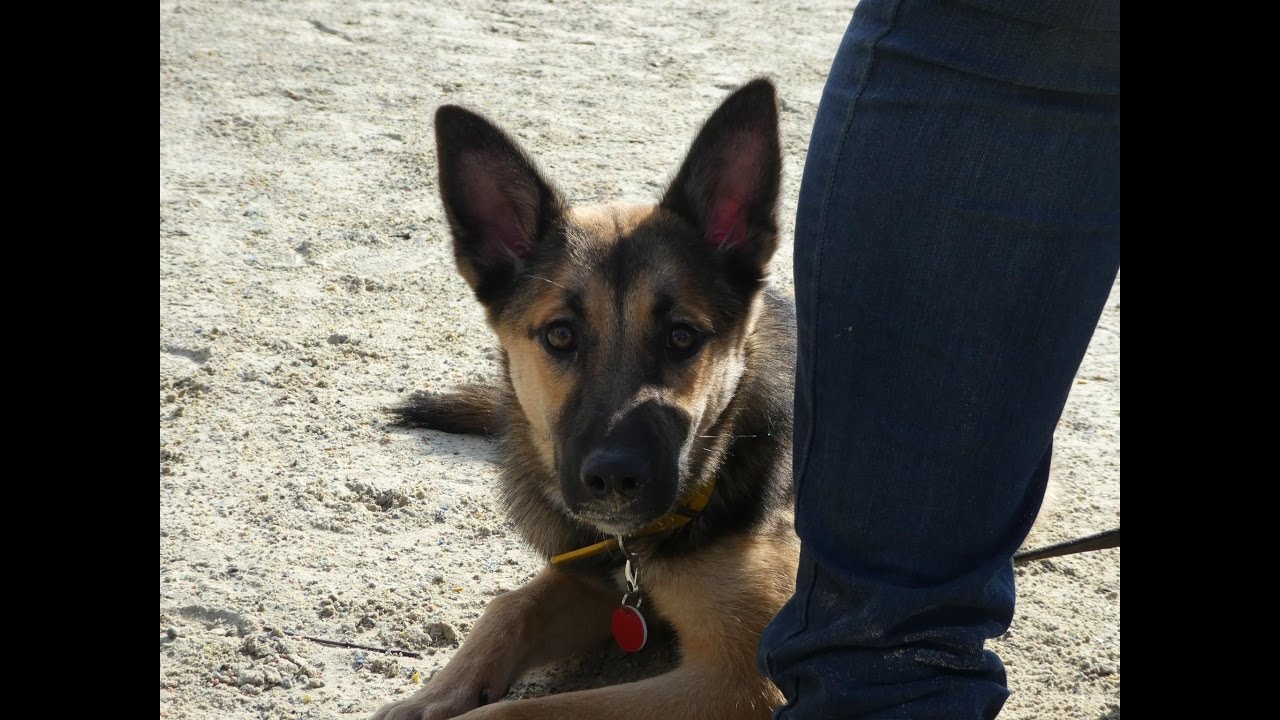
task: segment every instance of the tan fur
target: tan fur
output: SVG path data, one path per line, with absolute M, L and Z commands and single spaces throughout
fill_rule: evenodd
M 645 222 L 656 212 L 661 212 L 656 206 L 649 204 L 618 204 L 570 207 L 566 212 L 566 219 L 575 227 L 594 238 L 611 242 L 621 234 L 629 233 Z
M 513 388 L 530 428 L 530 437 L 541 461 L 548 472 L 553 472 L 555 466 L 554 451 L 551 439 L 553 431 L 553 419 L 558 413 L 564 402 L 569 384 L 554 367 L 545 362 L 545 352 L 525 333 L 503 329 L 498 332 L 507 352 Z

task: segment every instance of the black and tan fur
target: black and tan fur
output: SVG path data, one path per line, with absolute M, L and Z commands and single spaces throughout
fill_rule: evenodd
M 678 639 L 682 663 L 669 673 L 637 682 L 520 701 L 498 702 L 513 681 L 530 667 L 601 645 L 609 638 L 609 617 L 620 602 L 622 557 L 617 551 L 546 569 L 525 586 L 494 599 L 453 660 L 415 696 L 379 709 L 376 718 L 579 718 L 661 720 L 768 717 L 783 697 L 755 668 L 759 633 L 793 592 L 798 546 L 792 527 L 790 460 L 794 330 L 792 307 L 767 289 L 768 265 L 778 243 L 775 214 L 780 166 L 776 103 L 771 83 L 757 79 L 732 94 L 704 125 L 659 205 L 571 208 L 513 141 L 486 119 L 459 107 L 442 107 L 436 117 L 441 192 L 451 225 L 458 269 L 476 293 L 502 346 L 503 378 L 497 387 L 470 386 L 440 397 L 418 393 L 399 412 L 406 425 L 496 436 L 501 446 L 501 495 L 509 515 L 535 550 L 548 557 L 643 528 L 714 478 L 714 492 L 700 516 L 672 533 L 627 540 L 627 549 L 638 554 L 647 615 L 669 622 Z

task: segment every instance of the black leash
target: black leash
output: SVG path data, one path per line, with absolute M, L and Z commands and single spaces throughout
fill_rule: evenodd
M 1021 563 L 1078 553 L 1097 550 L 1120 547 L 1120 527 L 1116 529 L 1034 550 L 1025 551 L 1014 555 L 1014 563 Z

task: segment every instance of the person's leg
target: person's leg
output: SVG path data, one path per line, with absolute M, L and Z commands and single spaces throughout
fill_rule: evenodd
M 789 699 L 778 718 L 993 718 L 1007 698 L 1003 665 L 982 643 L 1006 631 L 1015 606 L 1011 557 L 1027 533 L 1041 503 L 1048 473 L 1052 433 L 1119 267 L 1119 2 L 861 0 L 838 54 L 819 109 L 802 182 L 795 239 L 795 272 L 799 334 L 795 428 L 796 528 L 803 545 L 796 594 L 763 634 L 760 663 Z

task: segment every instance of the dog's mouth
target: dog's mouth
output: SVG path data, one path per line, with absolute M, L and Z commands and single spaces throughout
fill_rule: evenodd
M 667 512 L 640 515 L 623 512 L 613 513 L 594 508 L 587 508 L 571 513 L 576 519 L 595 528 L 607 536 L 619 536 L 626 537 L 636 534 L 666 515 Z
M 635 534 L 672 512 L 677 506 L 679 482 L 674 479 L 666 482 L 651 480 L 631 494 L 622 494 L 613 492 L 583 493 L 580 486 L 567 493 L 562 486 L 561 499 L 569 515 L 579 522 L 590 526 L 609 536 L 627 536 Z

